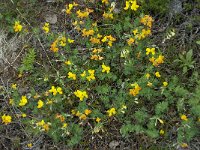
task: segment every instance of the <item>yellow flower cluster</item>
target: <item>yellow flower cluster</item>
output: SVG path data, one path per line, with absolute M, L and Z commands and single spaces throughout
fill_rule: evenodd
M 89 76 L 86 77 L 88 81 L 95 80 L 95 75 L 94 77 L 95 70 L 88 70 Z
M 91 9 L 86 8 L 86 10 L 84 11 L 79 10 L 76 12 L 77 16 L 77 17 L 83 19 L 81 18 L 86 18 L 90 15 L 89 14 L 93 12 L 93 10 Z
M 164 63 L 164 56 L 163 55 L 159 55 L 156 59 L 153 57 L 152 57 L 148 60 L 153 63 L 152 64 L 156 67 L 163 63 Z
M 66 46 L 67 42 L 70 43 L 74 43 L 74 40 L 73 40 L 69 38 L 67 39 L 66 37 L 62 36 L 58 38 L 51 44 L 50 50 L 54 52 L 58 52 L 59 48 L 57 47 L 59 46 L 63 47 Z
M 73 110 L 71 111 L 74 116 L 75 114 L 75 116 L 79 117 L 80 120 L 86 120 L 88 115 L 91 114 L 92 111 L 88 109 L 86 109 L 85 108 L 84 113 L 80 113 L 79 111 Z
M 78 6 L 78 4 L 74 2 L 72 3 L 71 3 L 67 5 L 66 6 L 66 14 L 71 14 L 71 10 L 76 6 Z
M 138 7 L 139 9 L 139 4 L 138 6 L 136 0 L 126 0 L 126 7 L 125 5 L 124 10 L 129 10 L 127 9 L 131 8 L 131 10 L 137 11 Z
M 82 91 L 78 90 L 74 92 L 75 96 L 79 98 L 81 102 L 82 101 L 83 101 L 84 98 L 88 98 L 87 92 L 86 91 Z
M 94 30 L 92 29 L 88 30 L 84 29 L 82 31 L 82 36 L 85 37 L 85 36 L 88 37 L 93 35 L 94 34 Z
M 140 22 L 144 25 L 145 25 L 150 28 L 152 27 L 152 25 L 153 21 L 154 21 L 152 17 L 148 15 L 146 15 L 140 19 Z
M 5 114 L 1 117 L 2 119 L 2 123 L 4 123 L 6 125 L 10 123 L 11 123 L 12 119 L 13 118 L 9 115 L 5 115 Z
M 19 106 L 23 106 L 27 104 L 28 102 L 27 97 L 26 96 L 22 96 L 20 101 Z
M 114 17 L 113 18 L 113 13 L 109 12 L 109 13 L 104 12 L 103 15 L 104 18 L 107 19 L 113 19 Z
M 15 21 L 15 23 L 13 27 L 14 31 L 16 32 L 20 32 L 22 29 L 23 28 L 19 21 Z
M 155 48 L 146 48 L 146 55 L 149 55 L 151 53 L 153 55 L 155 55 Z
M 76 74 L 72 73 L 73 72 L 68 72 L 68 78 L 71 79 L 76 80 Z
M 114 108 L 109 108 L 111 109 L 107 110 L 108 116 L 110 117 L 116 114 L 116 109 Z
M 50 123 L 45 123 L 44 119 L 43 121 L 42 119 L 41 121 L 36 123 L 36 124 L 38 127 L 42 127 L 42 130 L 47 131 L 49 130 L 49 127 Z
M 95 60 L 101 60 L 105 59 L 98 54 L 102 52 L 102 49 L 95 49 L 97 48 L 93 49 L 92 53 L 93 53 L 91 57 L 90 58 L 90 59 Z
M 59 46 L 63 47 L 66 46 L 66 41 L 67 41 L 66 37 L 62 36 L 59 40 Z
M 117 40 L 113 37 L 111 36 L 113 35 L 109 35 L 107 36 L 103 36 L 105 37 L 101 40 L 103 43 L 107 42 L 107 44 L 111 47 L 113 42 Z
M 135 87 L 131 89 L 130 88 L 129 93 L 134 96 L 138 95 L 140 90 L 141 90 L 141 87 L 136 83 L 130 85 Z
M 46 34 L 47 33 L 48 33 L 50 29 L 49 28 L 49 23 L 45 23 L 43 27 L 42 28 Z
M 49 91 L 51 94 L 52 92 L 54 96 L 58 94 L 56 93 L 63 94 L 62 88 L 61 87 L 57 87 L 57 88 L 54 86 L 53 85 Z
M 110 71 L 110 67 L 105 65 L 103 62 L 102 67 L 102 72 L 104 72 L 109 73 Z

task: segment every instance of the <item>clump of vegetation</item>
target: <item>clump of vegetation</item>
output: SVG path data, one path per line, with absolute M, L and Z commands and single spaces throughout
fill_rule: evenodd
M 152 33 L 152 28 L 154 20 L 150 15 L 141 13 L 140 6 L 135 0 L 127 0 L 121 3 L 120 8 L 116 8 L 116 3 L 107 0 L 103 0 L 96 3 L 87 3 L 81 4 L 73 2 L 66 5 L 64 14 L 71 20 L 65 24 L 72 32 L 54 32 L 49 23 L 44 22 L 42 27 L 34 28 L 30 28 L 29 32 L 33 33 L 46 57 L 44 61 L 41 58 L 41 51 L 36 47 L 29 45 L 29 50 L 22 60 L 22 64 L 19 68 L 18 80 L 22 80 L 24 82 L 13 83 L 8 91 L 9 97 L 8 104 L 18 110 L 18 115 L 5 112 L 0 113 L 2 122 L 5 126 L 9 126 L 14 121 L 20 121 L 23 125 L 27 133 L 32 136 L 41 134 L 45 134 L 52 138 L 55 142 L 62 142 L 71 147 L 80 143 L 85 133 L 98 134 L 108 129 L 109 125 L 116 121 L 122 125 L 117 127 L 123 137 L 127 138 L 132 134 L 140 135 L 152 140 L 156 140 L 160 139 L 169 140 L 172 131 L 176 136 L 176 140 L 173 144 L 182 146 L 183 148 L 187 147 L 191 139 L 199 134 L 200 116 L 200 104 L 199 97 L 200 83 L 197 82 L 199 78 L 197 74 L 196 82 L 196 86 L 189 88 L 183 84 L 178 76 L 166 74 L 164 63 L 167 62 L 165 55 L 162 49 L 150 42 L 149 38 Z M 180 54 L 180 59 L 176 59 L 185 74 L 190 69 L 194 68 L 195 61 L 193 61 L 192 51 L 188 51 L 185 58 Z M 16 20 L 13 24 L 12 30 L 17 34 L 23 34 L 29 26 L 22 20 Z M 34 145 L 30 143 L 25 146 L 30 148 Z M 23 87 L 28 87 L 25 91 L 19 90 Z

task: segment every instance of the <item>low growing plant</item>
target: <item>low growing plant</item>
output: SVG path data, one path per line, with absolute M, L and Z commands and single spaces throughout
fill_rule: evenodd
M 13 122 L 11 120 L 20 120 L 29 134 L 34 135 L 42 133 L 49 135 L 53 140 L 66 142 L 67 146 L 73 146 L 80 143 L 85 132 L 90 131 L 91 134 L 99 134 L 110 124 L 115 120 L 123 124 L 119 129 L 123 137 L 128 137 L 131 133 L 147 136 L 151 139 L 168 139 L 170 135 L 170 131 L 175 128 L 175 133 L 177 136 L 177 144 L 184 146 L 199 132 L 198 127 L 200 123 L 199 104 L 199 86 L 196 87 L 196 92 L 191 94 L 182 84 L 179 84 L 179 79 L 165 74 L 163 64 L 165 61 L 165 57 L 161 49 L 149 42 L 149 37 L 152 33 L 151 29 L 154 21 L 151 16 L 140 13 L 140 7 L 135 0 L 128 0 L 120 3 L 120 8 L 116 8 L 116 2 L 111 3 L 107 0 L 96 3 L 79 4 L 74 2 L 66 5 L 65 12 L 70 21 L 65 24 L 71 32 L 56 33 L 51 30 L 51 25 L 44 22 L 42 28 L 32 31 L 48 57 L 44 60 L 39 59 L 40 53 L 39 49 L 33 46 L 25 57 L 19 70 L 20 75 L 17 79 L 25 81 L 18 84 L 13 84 L 10 93 L 10 98 L 9 103 L 20 112 L 17 116 L 11 118 L 2 113 L 2 122 L 6 125 Z M 27 90 L 22 92 L 20 88 L 27 85 Z M 22 31 L 16 30 L 16 32 L 24 32 L 22 27 Z

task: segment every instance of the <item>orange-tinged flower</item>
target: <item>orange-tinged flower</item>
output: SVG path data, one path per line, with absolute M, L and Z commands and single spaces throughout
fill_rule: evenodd
M 85 109 L 84 113 L 86 114 L 84 115 L 89 115 L 92 111 L 88 109 Z

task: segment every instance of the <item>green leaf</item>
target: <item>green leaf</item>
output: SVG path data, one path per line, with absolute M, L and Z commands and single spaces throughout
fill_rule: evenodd
M 168 102 L 161 102 L 157 104 L 155 110 L 156 114 L 159 115 L 167 111 L 168 107 Z

